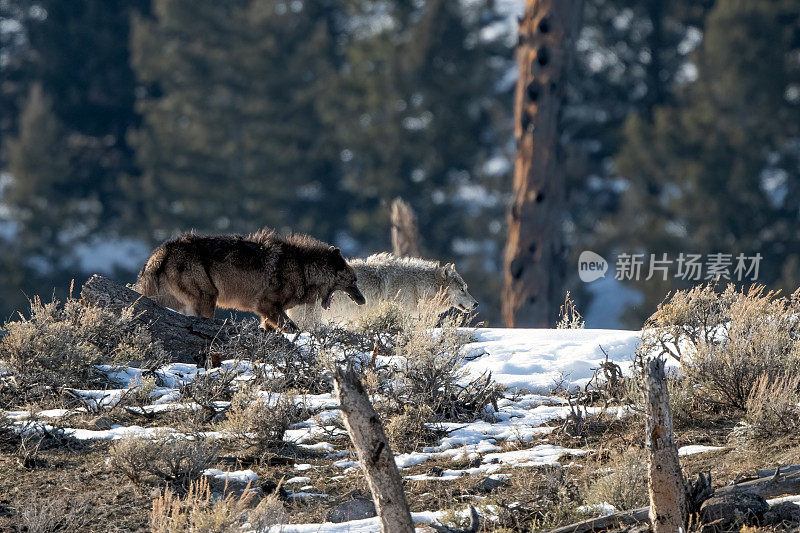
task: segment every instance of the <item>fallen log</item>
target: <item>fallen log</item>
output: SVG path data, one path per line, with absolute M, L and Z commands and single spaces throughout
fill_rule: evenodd
M 554 529 L 548 531 L 547 533 L 591 533 L 605 531 L 623 526 L 641 523 L 649 522 L 649 506 L 632 510 L 614 513 L 606 516 L 590 519 Z
M 341 405 L 344 422 L 357 453 L 361 467 L 366 477 L 381 524 L 381 532 L 386 533 L 411 533 L 415 531 L 398 469 L 380 418 L 372 406 L 360 380 L 352 370 L 343 371 L 337 368 L 334 381 L 336 393 Z
M 786 475 L 773 475 L 733 485 L 716 488 L 715 495 L 729 494 L 743 492 L 751 492 L 760 495 L 766 499 L 787 495 L 800 494 L 800 471 L 794 471 Z M 601 517 L 590 519 L 547 531 L 549 533 L 592 533 L 609 530 L 621 525 L 627 525 L 645 522 L 649 522 L 649 506 L 636 509 L 624 511 Z
M 161 306 L 150 299 L 123 285 L 98 275 L 93 275 L 81 288 L 81 299 L 89 304 L 100 306 L 107 310 L 118 313 L 132 305 L 134 312 L 134 322 L 147 328 L 154 341 L 160 341 L 171 358 L 171 362 L 190 363 L 204 366 L 211 347 L 225 342 L 236 334 L 236 326 L 228 320 L 210 319 L 184 315 Z

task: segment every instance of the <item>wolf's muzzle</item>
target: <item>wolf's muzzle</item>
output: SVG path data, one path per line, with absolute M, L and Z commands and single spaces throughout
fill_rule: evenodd
M 470 312 L 475 311 L 478 306 L 477 302 L 471 303 L 468 307 L 462 304 L 456 304 L 455 308 L 456 307 L 459 310 L 463 312 Z
M 356 285 L 351 286 L 344 290 L 352 300 L 359 305 L 362 305 L 366 303 L 366 299 Z

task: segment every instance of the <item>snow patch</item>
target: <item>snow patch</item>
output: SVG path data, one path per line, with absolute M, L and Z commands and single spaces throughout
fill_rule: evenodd
M 229 482 L 233 482 L 245 484 L 249 482 L 251 483 L 257 481 L 259 477 L 255 472 L 249 469 L 237 471 L 224 471 L 217 469 L 206 469 L 203 473 L 204 475 L 212 477 L 218 480 Z
M 604 352 L 625 370 L 629 370 L 633 357 L 640 342 L 640 331 L 614 330 L 566 329 L 563 330 L 487 328 L 475 330 L 476 341 L 465 346 L 464 353 L 468 361 L 463 367 L 474 377 L 490 372 L 493 379 L 509 388 L 547 394 L 558 384 L 573 387 L 583 387 L 592 377 L 594 371 L 605 358 Z
M 702 445 L 688 445 L 679 448 L 678 452 L 679 456 L 685 456 L 708 452 L 713 451 L 721 450 L 725 447 Z

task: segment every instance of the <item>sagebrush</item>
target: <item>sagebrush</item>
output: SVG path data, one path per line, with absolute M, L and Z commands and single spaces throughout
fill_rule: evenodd
M 772 382 L 788 374 L 796 374 L 800 369 L 800 322 L 797 318 L 800 313 L 800 289 L 788 298 L 760 286 L 756 286 L 741 292 L 731 285 L 719 293 L 709 284 L 673 294 L 646 323 L 643 338 L 642 353 L 649 355 L 662 354 L 679 360 L 690 391 L 710 404 L 743 412 L 747 409 L 748 398 L 757 381 L 766 375 Z
M 118 315 L 97 306 L 90 305 L 71 297 L 63 303 L 56 300 L 46 303 L 36 296 L 30 302 L 30 313 L 27 318 L 20 314 L 19 319 L 6 322 L 3 327 L 6 333 L 0 340 L 0 359 L 6 363 L 9 373 L 1 378 L 4 383 L 0 390 L 14 393 L 17 404 L 37 401 L 59 395 L 64 388 L 101 388 L 109 383 L 107 375 L 97 369 L 97 364 L 116 365 L 135 363 L 142 365 L 153 365 L 167 358 L 160 343 L 152 341 L 149 332 L 135 321 L 133 308 L 125 309 Z
M 199 436 L 190 437 L 165 433 L 152 438 L 128 437 L 115 441 L 110 450 L 111 465 L 134 483 L 141 483 L 143 474 L 150 474 L 173 485 L 188 489 L 192 481 L 199 478 L 205 470 L 213 466 L 218 456 L 219 449 L 216 444 Z

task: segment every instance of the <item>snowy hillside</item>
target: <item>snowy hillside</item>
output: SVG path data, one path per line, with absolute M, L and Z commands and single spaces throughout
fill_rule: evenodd
M 579 457 L 587 451 L 548 443 L 548 436 L 555 428 L 552 422 L 566 417 L 571 410 L 563 398 L 549 395 L 549 391 L 558 385 L 585 385 L 605 356 L 627 369 L 638 344 L 638 332 L 605 330 L 527 330 L 477 329 L 473 341 L 464 347 L 465 368 L 473 378 L 490 371 L 493 378 L 510 389 L 506 398 L 498 402 L 499 411 L 489 410 L 483 420 L 468 423 L 446 422 L 435 425 L 445 433 L 436 446 L 427 446 L 418 451 L 396 455 L 396 461 L 406 479 L 415 483 L 437 482 L 471 477 L 504 481 L 518 468 L 560 464 L 564 457 Z M 345 480 L 361 477 L 357 461 L 347 449 L 346 433 L 337 425 L 337 403 L 330 393 L 297 397 L 313 416 L 287 430 L 283 439 L 324 458 L 314 463 L 296 462 L 285 484 L 290 500 L 326 499 L 330 496 L 319 487 L 326 485 L 314 472 L 327 470 L 331 479 Z M 111 409 L 142 382 L 142 371 L 134 368 L 112 369 L 106 369 L 119 385 L 118 389 L 72 391 L 84 398 L 87 408 L 43 410 L 34 414 L 24 411 L 8 411 L 8 415 L 19 433 L 52 433 L 80 441 L 114 440 L 126 437 L 152 438 L 166 434 L 190 438 L 174 428 L 113 424 L 103 429 L 71 427 L 70 418 L 85 411 L 100 412 Z M 171 364 L 157 370 L 159 386 L 150 393 L 152 404 L 140 407 L 142 412 L 152 414 L 196 408 L 179 401 L 181 388 L 207 372 L 191 365 Z M 376 518 L 333 525 L 311 524 L 287 526 L 282 531 L 378 531 Z M 229 471 L 208 468 L 206 475 L 231 482 L 257 482 L 260 475 L 249 469 Z M 236 372 L 238 382 L 253 379 L 253 363 L 231 361 L 208 373 Z M 432 509 L 425 513 L 415 513 L 415 520 L 427 523 L 440 516 Z M 263 392 L 266 402 L 275 402 L 275 393 Z M 222 437 L 221 432 L 204 432 L 206 438 Z M 441 465 L 431 471 L 425 467 L 426 462 Z M 219 402 L 220 409 L 226 407 L 227 402 Z M 596 412 L 599 408 L 590 407 L 588 412 Z
M 172 363 L 156 369 L 153 376 L 134 367 L 101 367 L 115 386 L 101 390 L 69 389 L 69 395 L 82 401 L 60 408 L 6 410 L 11 429 L 24 442 L 38 439 L 95 450 L 103 459 L 111 479 L 135 479 L 149 471 L 146 461 L 121 459 L 117 443 L 136 448 L 136 442 L 221 442 L 218 453 L 195 474 L 208 480 L 216 494 L 248 488 L 264 496 L 281 487 L 282 526 L 268 529 L 273 532 L 379 532 L 378 519 L 348 506 L 370 504 L 362 471 L 343 425 L 334 394 L 262 388 L 277 370 L 262 362 L 225 360 L 220 368 L 207 370 L 187 364 Z M 612 470 L 598 462 L 616 438 L 618 443 L 642 442 L 629 405 L 582 400 L 580 408 L 568 403 L 564 390 L 584 389 L 604 362 L 613 362 L 629 375 L 641 332 L 617 330 L 488 329 L 471 330 L 469 341 L 461 347 L 463 384 L 489 375 L 506 390 L 475 417 L 426 423 L 433 435 L 394 450 L 417 527 L 433 522 L 451 523 L 467 516 L 471 504 L 485 521 L 508 524 L 518 511 L 529 513 L 520 524 L 529 524 L 543 508 L 562 523 L 615 510 L 602 493 L 570 500 L 574 514 L 559 517 L 547 498 L 573 498 L 560 492 L 576 479 L 591 486 L 598 473 Z M 235 427 L 224 420 L 238 417 L 234 397 L 213 396 L 214 383 L 226 383 L 222 389 L 257 383 L 255 397 L 248 401 L 266 411 L 278 411 L 285 400 L 305 414 L 281 430 L 285 450 L 257 458 L 232 445 Z M 682 461 L 736 452 L 722 441 L 696 432 L 692 438 L 679 440 Z M 634 449 L 626 463 L 614 463 L 618 472 L 630 470 L 641 482 L 641 460 Z M 306 350 L 320 339 L 303 333 L 295 342 Z M 395 357 L 378 356 L 377 367 L 394 364 Z M 384 419 L 389 434 L 402 414 Z M 145 401 L 131 401 L 145 389 Z M 580 435 L 573 434 L 571 423 L 580 425 Z M 197 416 L 211 408 L 211 419 Z M 192 387 L 202 381 L 205 387 L 192 392 Z

